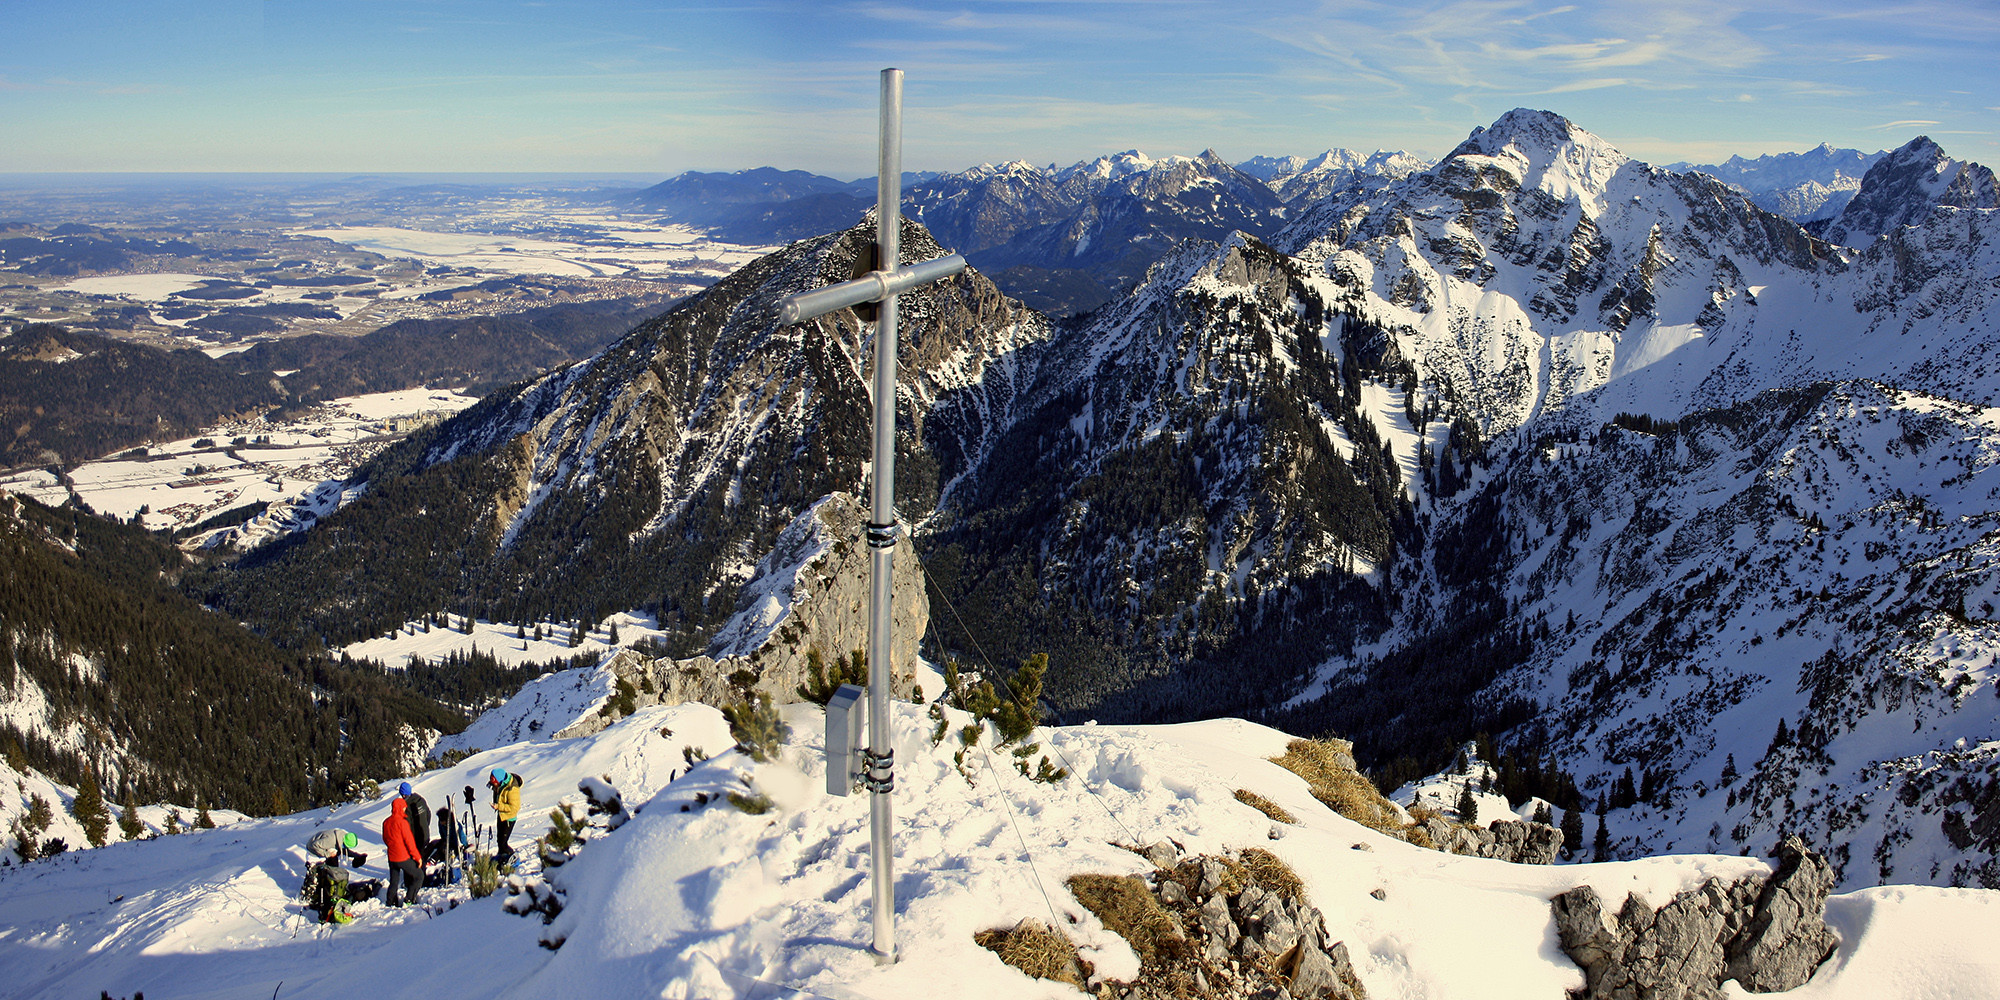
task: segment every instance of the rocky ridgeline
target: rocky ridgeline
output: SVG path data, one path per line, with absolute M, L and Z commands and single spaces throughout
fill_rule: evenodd
M 1561 947 L 1585 972 L 1585 990 L 1571 995 L 1589 1000 L 1636 1000 L 1655 997 L 1706 1000 L 1725 996 L 1721 985 L 1732 978 L 1751 993 L 1783 992 L 1802 986 L 1835 949 L 1839 940 L 1822 918 L 1834 875 L 1826 860 L 1793 835 L 1778 848 L 1780 870 L 1764 879 L 1746 878 L 1725 882 L 1711 879 L 1699 889 L 1682 892 L 1656 911 L 1637 893 L 1630 894 L 1614 916 L 1607 916 L 1598 893 L 1587 885 L 1572 889 L 1552 901 Z
M 1420 820 L 1419 826 L 1430 837 L 1432 846 L 1439 850 L 1454 854 L 1490 858 L 1525 864 L 1554 864 L 1560 855 L 1563 839 L 1561 831 L 1550 825 L 1521 820 L 1497 821 L 1486 827 L 1455 823 L 1438 814 L 1431 814 Z

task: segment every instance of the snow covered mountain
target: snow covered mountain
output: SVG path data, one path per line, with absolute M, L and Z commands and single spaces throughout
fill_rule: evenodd
M 1942 207 L 1849 258 L 1707 177 L 1648 168 L 1553 114 L 1517 110 L 1475 134 L 1437 166 L 1329 219 L 1305 219 L 1279 239 L 1385 329 L 1414 370 L 1415 391 L 1456 405 L 1501 446 L 1462 499 L 1432 498 L 1424 551 L 1393 581 L 1402 609 L 1384 639 L 1324 667 L 1327 698 L 1294 706 L 1296 719 L 1336 725 L 1359 717 L 1344 702 L 1436 687 L 1426 671 L 1476 647 L 1472 703 L 1520 745 L 1554 749 L 1588 795 L 1605 794 L 1624 767 L 1660 772 L 1654 801 L 1615 808 L 1610 821 L 1617 850 L 1737 849 L 1791 830 L 1832 846 L 1845 885 L 1897 879 L 2000 885 L 1999 845 L 1984 838 L 1996 722 L 1981 654 L 1995 613 L 1984 606 L 1982 537 L 2000 502 L 1984 485 L 2000 306 L 2000 217 L 1990 210 Z M 1490 640 L 1496 622 L 1515 630 L 1504 643 Z
M 1936 206 L 1982 209 L 2000 208 L 2000 197 L 1992 170 L 1980 164 L 1952 159 L 1928 137 L 1921 136 L 1887 155 L 1870 167 L 1854 197 L 1824 230 L 1825 238 L 1836 243 L 1865 247 L 1880 235 L 1889 234 L 1902 227 L 1921 224 Z
M 1162 719 L 1260 711 L 1296 730 L 1345 734 L 1417 763 L 1481 732 L 1571 770 L 1587 798 L 1611 791 L 1627 766 L 1657 772 L 1648 802 L 1606 803 L 1612 849 L 1765 849 L 1779 830 L 1804 833 L 1833 854 L 1843 881 L 1997 882 L 1987 747 L 1996 737 L 1978 657 L 1996 616 L 1977 601 L 1983 525 L 2000 509 L 1984 486 L 1988 408 L 2000 405 L 2000 212 L 1945 206 L 1855 252 L 1816 239 L 1713 178 L 1643 165 L 1558 115 L 1518 109 L 1472 135 L 1440 163 L 1364 196 L 1320 202 L 1267 244 L 1246 233 L 1179 245 L 1129 294 L 1085 319 L 1051 325 L 972 275 L 909 302 L 898 490 L 933 597 L 932 640 L 982 670 L 1048 651 L 1048 697 L 1075 718 Z M 824 495 L 861 486 L 865 331 L 845 317 L 780 329 L 769 311 L 781 293 L 844 278 L 863 229 L 794 244 L 638 331 L 600 357 L 480 406 L 377 465 L 363 496 L 297 544 L 238 575 L 224 605 L 248 609 L 300 579 L 315 629 L 398 622 L 451 602 L 509 621 L 655 603 L 686 657 L 706 650 L 783 529 Z M 1069 185 L 1107 193 L 1158 185 L 1205 224 L 1226 222 L 1222 182 L 1205 159 L 1156 163 L 1130 154 L 1051 173 L 1016 163 L 986 170 L 985 198 L 937 203 L 938 219 L 1020 220 Z M 385 546 L 440 508 L 459 520 L 418 537 L 476 542 Z M 1842 464 L 1794 486 L 1795 465 L 1822 448 Z M 943 251 L 912 222 L 904 239 L 912 260 Z M 1049 232 L 1023 224 L 1008 245 Z
M 1431 162 L 1403 151 L 1377 151 L 1369 155 L 1353 150 L 1334 148 L 1315 156 L 1258 157 L 1237 165 L 1239 170 L 1266 182 L 1289 205 L 1316 202 L 1332 196 L 1370 193 L 1394 181 L 1430 167 Z
M 825 795 L 819 710 L 797 705 L 786 712 L 793 735 L 776 760 L 759 765 L 737 751 L 720 712 L 698 705 L 647 708 L 591 736 L 503 745 L 409 779 L 435 809 L 448 802 L 465 817 L 460 791 L 498 765 L 526 777 L 517 848 L 551 831 L 553 812 L 583 816 L 583 785 L 620 791 L 619 823 L 592 817 L 579 850 L 559 868 L 529 863 L 493 896 L 473 899 L 463 884 L 422 890 L 421 905 L 398 910 L 363 901 L 348 926 L 321 925 L 295 897 L 308 865 L 303 843 L 325 828 L 354 831 L 371 859 L 358 875 L 379 878 L 385 797 L 0 868 L 0 975 L 23 1000 L 85 995 L 351 997 L 358 993 L 522 998 L 633 995 L 746 1000 L 775 993 L 835 997 L 1076 997 L 1078 987 L 1027 975 L 974 937 L 1034 919 L 1062 929 L 1098 985 L 1171 981 L 1148 937 L 1083 891 L 1075 876 L 1136 877 L 1123 885 L 1165 887 L 1177 872 L 1216 872 L 1173 933 L 1213 949 L 1225 923 L 1252 927 L 1223 949 L 1201 994 L 1236 997 L 1250 968 L 1285 968 L 1282 914 L 1309 906 L 1369 998 L 1546 997 L 1585 987 L 1586 975 L 1558 946 L 1570 925 L 1550 899 L 1581 885 L 1633 917 L 1686 891 L 1659 919 L 1701 915 L 1734 879 L 1765 880 L 1773 866 L 1755 857 L 1683 856 L 1589 865 L 1523 865 L 1421 849 L 1333 813 L 1300 776 L 1271 761 L 1288 750 L 1287 734 L 1232 719 L 1169 727 L 1073 727 L 1037 730 L 1040 751 L 1072 764 L 1072 776 L 1054 784 L 1031 781 L 983 749 L 956 763 L 959 741 L 934 742 L 922 707 L 897 705 L 897 963 L 878 966 L 868 952 L 867 801 Z M 1947 996 L 1965 1000 L 2000 998 L 1988 956 L 1964 937 L 2000 921 L 2000 893 L 1899 886 L 1834 895 L 1823 904 L 1838 944 L 1795 995 L 1828 998 Z M 1245 893 L 1268 882 L 1299 901 L 1261 909 Z M 1340 996 L 1324 979 L 1309 989 L 1296 964 L 1288 984 L 1302 996 Z M 479 843 L 491 845 L 491 810 L 475 806 Z M 538 729 L 555 732 L 568 717 L 549 714 Z M 1255 870 L 1237 861 L 1264 851 Z
M 934 178 L 906 192 L 906 212 L 929 228 L 941 243 L 958 250 L 1036 308 L 1065 312 L 1086 312 L 1137 282 L 1151 265 L 1185 238 L 1220 239 L 1237 229 L 1262 236 L 1275 227 L 1283 214 L 1282 200 L 1264 182 L 1224 162 L 1211 149 L 1194 158 L 1175 156 L 1154 159 L 1133 149 L 1060 168 L 1038 168 L 1018 161 Z
M 613 610 L 655 606 L 680 655 L 697 654 L 735 609 L 737 592 L 788 524 L 821 498 L 837 491 L 863 495 L 869 412 L 869 330 L 847 312 L 790 328 L 776 323 L 776 301 L 789 292 L 845 278 L 870 225 L 802 242 L 762 259 L 630 334 L 595 358 L 490 397 L 458 418 L 398 446 L 356 474 L 370 487 L 311 533 L 254 555 L 224 581 L 215 599 L 263 621 L 290 622 L 341 643 L 381 632 L 430 608 L 449 606 L 488 620 L 602 619 Z M 1005 297 L 974 271 L 905 298 L 902 378 L 907 450 L 898 465 L 901 497 L 920 511 L 938 494 L 937 464 L 924 445 L 971 452 L 1009 416 L 1018 359 L 1047 337 L 1048 322 Z M 910 223 L 903 246 L 909 263 L 943 254 L 922 228 Z M 927 423 L 933 400 L 949 391 L 962 398 L 949 417 Z
M 1754 205 L 1799 223 L 1832 218 L 1838 214 L 1859 188 L 1865 172 L 1887 152 L 1866 153 L 1851 149 L 1838 149 L 1824 143 L 1806 152 L 1770 154 L 1753 158 L 1733 156 L 1722 164 L 1700 165 L 1685 163 L 1668 164 L 1666 169 L 1684 172 L 1700 171 L 1748 194 Z

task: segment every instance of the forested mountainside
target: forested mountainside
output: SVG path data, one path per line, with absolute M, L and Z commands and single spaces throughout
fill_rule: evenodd
M 1047 698 L 1072 716 L 1140 721 L 1241 712 L 1358 739 L 1377 768 L 1435 766 L 1475 733 L 1574 773 L 1583 795 L 1606 812 L 1608 849 L 1760 850 L 1779 829 L 1849 846 L 1835 857 L 1843 880 L 1999 881 L 1990 829 L 1994 614 L 1978 564 L 1997 505 L 1989 487 L 2000 255 L 1994 210 L 1938 205 L 1858 251 L 1823 242 L 1711 177 L 1648 167 L 1557 115 L 1520 109 L 1475 132 L 1439 164 L 1370 192 L 1302 206 L 1272 245 L 1245 234 L 1181 245 L 1128 296 L 1088 316 L 1050 324 L 972 272 L 907 299 L 898 463 L 900 508 L 931 581 L 933 651 L 986 665 L 1050 651 Z M 316 528 L 203 578 L 198 592 L 293 645 L 358 636 L 437 608 L 510 620 L 656 608 L 682 656 L 703 650 L 777 532 L 820 496 L 865 486 L 867 329 L 845 314 L 790 328 L 774 322 L 780 295 L 845 278 L 866 224 L 776 252 L 631 334 L 597 357 L 493 398 L 376 461 L 357 500 Z M 912 262 L 944 251 L 911 221 L 903 243 Z
M 76 787 L 91 773 L 114 801 L 129 791 L 139 800 L 195 803 L 257 814 L 279 813 L 337 800 L 351 781 L 398 773 L 421 747 L 420 731 L 462 729 L 465 719 L 375 670 L 278 649 L 266 640 L 185 598 L 173 586 L 187 565 L 182 552 L 141 529 L 11 495 L 0 499 L 0 686 L 5 692 L 0 738 L 35 770 Z
M 834 491 L 861 492 L 868 443 L 870 331 L 846 312 L 792 328 L 776 324 L 776 300 L 785 293 L 845 278 L 870 226 L 799 243 L 759 261 L 631 333 L 595 358 L 491 397 L 458 418 L 393 447 L 356 475 L 370 484 L 363 496 L 314 530 L 248 556 L 237 567 L 203 581 L 203 593 L 293 645 L 351 641 L 441 606 L 502 620 L 554 617 L 599 620 L 614 609 L 653 608 L 683 653 L 698 652 L 734 610 L 736 592 L 785 526 L 814 501 Z M 912 510 L 934 502 L 945 474 L 933 452 L 975 454 L 1010 416 L 1022 356 L 1048 335 L 1048 321 L 1005 298 L 974 271 L 904 299 L 903 428 L 898 480 Z M 910 263 L 943 253 L 912 223 L 902 246 Z M 962 398 L 949 416 L 929 420 L 934 400 L 949 392 Z

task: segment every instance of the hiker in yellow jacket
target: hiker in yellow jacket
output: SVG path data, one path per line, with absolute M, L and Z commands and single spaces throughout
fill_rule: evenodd
M 510 836 L 520 809 L 520 777 L 501 768 L 494 768 L 489 777 L 488 786 L 492 794 L 492 803 L 496 813 L 496 837 L 498 848 L 495 860 L 503 864 L 511 859 L 513 852 L 509 843 Z

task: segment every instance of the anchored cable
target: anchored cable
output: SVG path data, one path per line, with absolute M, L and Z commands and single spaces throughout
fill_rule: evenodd
M 1062 759 L 1072 775 L 1077 775 L 1079 782 L 1111 820 L 1124 831 L 1134 846 L 1141 846 L 1143 842 L 1104 801 L 1101 793 L 1083 781 L 1080 772 L 1051 737 L 1043 743 L 1054 751 Z M 930 586 L 930 590 L 937 593 L 943 600 L 952 616 L 989 672 L 997 675 L 999 669 L 985 653 L 942 588 L 938 584 L 919 559 L 917 564 Z
M 1036 886 L 1043 896 L 1051 917 L 1051 929 L 1059 932 L 1063 926 L 1033 858 L 1033 854 L 1014 814 L 1013 808 L 992 761 L 990 751 L 981 744 L 982 754 L 995 787 L 999 792 L 1002 805 L 1022 847 L 1024 857 L 1027 861 Z

